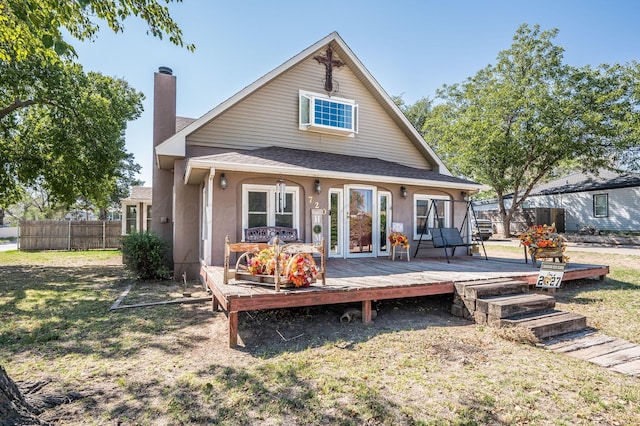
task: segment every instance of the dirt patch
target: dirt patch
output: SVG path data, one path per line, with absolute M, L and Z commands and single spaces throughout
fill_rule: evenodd
M 110 312 L 109 308 L 129 285 L 133 286 L 123 305 L 183 298 L 184 287 L 176 282 L 132 283 L 115 260 L 88 261 L 50 255 L 34 264 L 2 264 L 0 279 L 0 361 L 14 380 L 25 382 L 49 382 L 40 392 L 51 394 L 79 393 L 83 398 L 46 411 L 41 418 L 56 424 L 134 425 L 205 424 L 253 425 L 379 424 L 386 425 L 434 424 L 633 424 L 640 415 L 640 386 L 636 380 L 529 345 L 498 337 L 492 330 L 449 315 L 452 297 L 442 296 L 374 302 L 378 315 L 372 324 L 339 322 L 345 309 L 360 308 L 359 303 L 290 309 L 242 312 L 239 316 L 240 348 L 228 348 L 228 322 L 224 312 L 211 312 L 211 302 L 126 309 Z M 558 293 L 567 310 L 599 309 L 601 326 L 638 335 L 637 314 L 623 308 L 637 309 L 637 271 L 616 272 L 611 280 L 574 284 Z M 193 297 L 200 297 L 204 291 L 197 282 L 188 284 Z M 622 268 L 638 264 L 637 259 L 615 259 Z M 515 257 L 522 256 L 521 250 L 505 251 Z M 593 255 L 588 264 L 607 259 Z

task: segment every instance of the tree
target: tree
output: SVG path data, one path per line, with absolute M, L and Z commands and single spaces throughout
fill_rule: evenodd
M 134 179 L 131 173 L 139 168 L 125 149 L 124 132 L 128 121 L 138 118 L 142 110 L 143 94 L 132 89 L 124 80 L 111 78 L 94 72 L 84 73 L 81 66 L 68 61 L 49 63 L 35 55 L 23 61 L 10 63 L 0 62 L 0 80 L 5 82 L 0 98 L 0 196 L 3 207 L 21 198 L 24 187 L 40 186 L 56 203 L 69 205 L 83 199 L 103 209 L 111 202 L 110 195 L 116 191 L 118 181 Z
M 72 45 L 62 38 L 64 32 L 79 40 L 94 40 L 100 26 L 91 19 L 103 20 L 115 32 L 123 32 L 125 19 L 131 16 L 139 17 L 148 23 L 148 33 L 161 39 L 166 35 L 173 44 L 184 46 L 182 32 L 169 15 L 168 8 L 153 0 L 0 0 L 0 203 L 2 207 L 19 198 L 24 187 L 40 186 L 58 203 L 72 203 L 78 200 L 90 200 L 101 208 L 107 205 L 111 196 L 121 190 L 123 181 L 130 179 L 137 166 L 133 161 L 133 157 L 124 150 L 124 131 L 127 121 L 137 119 L 141 112 L 143 95 L 132 88 L 123 80 L 115 79 L 96 73 L 85 73 L 80 66 L 70 61 L 76 56 Z M 8 424 L 39 424 L 37 413 L 25 401 L 20 392 L 0 365 L 0 418 Z M 194 45 L 185 45 L 192 52 Z
M 75 57 L 74 47 L 63 39 L 63 29 L 73 37 L 82 41 L 95 39 L 100 27 L 92 19 L 101 19 L 116 33 L 123 32 L 125 19 L 131 16 L 139 17 L 148 23 L 148 33 L 161 39 L 166 35 L 174 45 L 184 46 L 192 52 L 196 47 L 191 44 L 185 45 L 180 28 L 171 18 L 167 6 L 159 4 L 158 0 L 3 0 L 0 5 L 0 61 L 24 60 L 30 56 L 48 51 L 51 55 L 47 55 L 50 59 L 58 55 L 66 57 Z M 164 0 L 169 4 L 175 0 Z
M 509 235 L 511 218 L 526 199 L 534 186 L 551 175 L 556 168 L 571 161 L 583 170 L 593 172 L 602 167 L 612 169 L 638 160 L 628 153 L 639 146 L 640 114 L 638 92 L 639 64 L 588 66 L 577 68 L 563 64 L 563 48 L 553 45 L 552 40 L 558 33 L 557 29 L 541 31 L 538 25 L 531 29 L 525 24 L 517 30 L 511 48 L 498 54 L 497 64 L 488 66 L 462 83 L 443 87 L 437 95 L 443 102 L 434 107 L 424 126 L 425 140 L 432 146 L 454 173 L 488 185 L 495 191 L 505 234 Z M 505 195 L 513 194 L 511 206 L 505 204 Z
M 432 101 L 425 97 L 420 99 L 411 105 L 407 105 L 401 96 L 392 96 L 391 98 L 400 109 L 417 131 L 421 134 L 423 134 L 424 124 L 431 111 L 432 105 Z

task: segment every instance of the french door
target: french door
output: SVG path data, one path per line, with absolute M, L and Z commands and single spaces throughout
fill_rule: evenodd
M 347 186 L 345 194 L 346 194 L 347 216 L 345 224 L 348 247 L 346 251 L 347 257 L 371 257 L 376 255 L 377 245 L 379 239 L 374 231 L 375 227 L 376 217 L 374 208 L 377 203 L 373 200 L 377 193 L 374 187 Z
M 375 186 L 353 185 L 348 185 L 343 188 L 333 188 L 329 190 L 329 224 L 328 257 L 350 258 L 384 256 L 388 254 L 387 234 L 391 224 L 391 193 L 384 191 L 378 191 Z

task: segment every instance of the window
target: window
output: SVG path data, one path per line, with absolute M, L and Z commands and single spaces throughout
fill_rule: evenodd
M 597 194 L 593 196 L 593 211 L 594 217 L 608 217 L 608 194 Z
M 300 91 L 300 129 L 314 131 L 353 136 L 357 131 L 357 115 L 358 107 L 353 100 L 334 97 L 328 97 L 324 95 Z
M 427 239 L 431 238 L 426 228 L 439 227 L 450 227 L 450 205 L 449 198 L 441 196 L 414 195 L 414 238 L 418 240 L 424 231 L 424 235 Z
M 247 228 L 261 226 L 281 226 L 285 227 L 298 228 L 298 187 L 287 187 L 286 192 L 286 205 L 283 212 L 276 212 L 276 199 L 277 195 L 275 186 L 261 185 L 243 185 L 243 228 Z
M 133 205 L 126 205 L 126 218 L 125 233 L 128 235 L 133 233 L 137 231 L 137 206 Z
M 151 225 L 152 221 L 152 217 L 151 215 L 152 211 L 152 207 L 151 205 L 147 205 L 146 210 L 146 229 L 147 231 L 151 231 L 152 227 Z

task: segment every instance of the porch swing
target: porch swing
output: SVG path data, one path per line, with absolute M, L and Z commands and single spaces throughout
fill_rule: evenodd
M 455 200 L 436 200 L 432 199 L 429 205 L 424 224 L 421 230 L 420 237 L 414 253 L 414 258 L 416 258 L 421 247 L 426 235 L 431 235 L 432 246 L 428 246 L 425 248 L 443 248 L 447 262 L 450 263 L 448 251 L 447 249 L 451 248 L 451 256 L 455 256 L 455 251 L 457 247 L 471 247 L 481 245 L 484 254 L 485 260 L 488 260 L 484 243 L 479 231 L 477 224 L 477 217 L 471 201 Z M 437 206 L 437 202 L 465 203 L 466 206 L 464 218 L 459 229 L 456 227 L 441 227 Z M 475 228 L 476 236 L 472 232 L 470 237 L 468 234 L 463 234 L 463 230 L 469 230 L 470 213 L 474 219 L 471 224 Z M 435 227 L 428 227 L 428 221 L 432 211 L 434 212 L 435 223 Z

